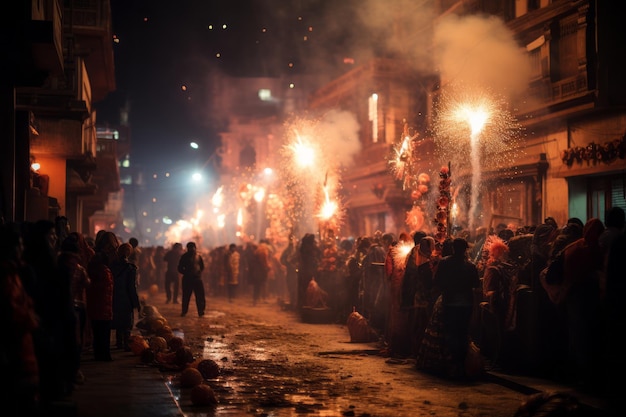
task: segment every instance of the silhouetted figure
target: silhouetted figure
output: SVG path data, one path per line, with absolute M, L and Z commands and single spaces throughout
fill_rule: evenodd
M 194 295 L 198 314 L 199 317 L 203 317 L 205 312 L 206 302 L 204 284 L 202 280 L 202 273 L 205 267 L 203 259 L 197 252 L 197 248 L 195 242 L 188 242 L 186 246 L 187 250 L 181 257 L 178 267 L 178 272 L 182 273 L 182 307 L 181 316 L 185 316 L 188 312 L 191 296 Z
M 166 302 L 167 303 L 173 302 L 174 304 L 178 304 L 178 297 L 180 282 L 180 275 L 178 271 L 178 265 L 181 257 L 184 252 L 182 244 L 177 242 L 173 244 L 172 248 L 164 254 L 163 260 L 166 264 L 165 282 Z

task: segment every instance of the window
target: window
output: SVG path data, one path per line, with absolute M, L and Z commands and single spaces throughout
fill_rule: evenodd
M 374 93 L 369 97 L 369 107 L 368 118 L 371 123 L 372 131 L 372 142 L 377 144 L 378 140 L 378 94 Z
M 598 177 L 589 181 L 587 186 L 588 200 L 588 218 L 595 217 L 604 221 L 606 211 L 614 207 L 620 207 L 626 210 L 626 178 L 619 176 L 612 176 L 608 177 Z
M 554 52 L 552 58 L 552 67 L 553 71 L 552 76 L 554 81 L 562 80 L 576 75 L 578 70 L 577 39 L 578 24 L 575 16 L 559 22 L 558 33 L 555 37 Z

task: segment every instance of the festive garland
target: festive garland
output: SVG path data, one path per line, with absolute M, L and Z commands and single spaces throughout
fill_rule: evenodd
M 584 161 L 595 164 L 600 162 L 609 163 L 617 159 L 624 159 L 626 156 L 626 133 L 622 138 L 616 139 L 612 141 L 601 144 L 591 143 L 584 147 L 574 147 L 566 149 L 561 152 L 561 161 L 569 167 L 571 167 L 575 161 L 581 165 Z
M 451 176 L 449 167 L 445 166 L 441 168 L 439 175 L 440 177 L 439 189 L 440 195 L 437 201 L 437 213 L 434 222 L 437 226 L 437 230 L 435 235 L 435 239 L 442 243 L 443 243 L 448 236 L 448 221 L 451 197 L 450 187 L 451 181 L 450 176 Z

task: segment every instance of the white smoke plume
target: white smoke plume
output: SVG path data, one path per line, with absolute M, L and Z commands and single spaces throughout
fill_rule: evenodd
M 528 86 L 529 72 L 528 60 L 525 52 L 516 42 L 512 33 L 500 18 L 493 16 L 474 15 L 462 17 L 451 15 L 442 19 L 435 28 L 434 41 L 434 54 L 443 85 L 449 82 L 478 86 L 485 86 L 498 93 L 511 97 L 523 91 Z

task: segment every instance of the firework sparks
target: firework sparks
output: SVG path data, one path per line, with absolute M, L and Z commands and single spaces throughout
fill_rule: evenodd
M 442 93 L 437 112 L 438 119 L 435 124 L 437 153 L 441 159 L 450 161 L 457 168 L 457 172 L 467 173 L 471 175 L 471 194 L 468 221 L 470 230 L 474 229 L 477 219 L 478 197 L 480 193 L 482 171 L 515 164 L 516 154 L 519 150 L 517 143 L 520 137 L 521 127 L 507 110 L 507 105 L 502 98 L 498 98 L 489 92 L 481 89 L 464 88 L 460 89 L 458 85 L 449 87 Z M 463 178 L 462 174 L 456 178 Z
M 320 212 L 318 216 L 323 220 L 326 221 L 330 220 L 337 212 L 338 206 L 336 202 L 331 200 L 329 196 L 328 187 L 325 186 L 324 189 L 325 198 L 321 206 Z
M 437 153 L 442 160 L 451 160 L 454 166 L 464 166 L 470 159 L 472 142 L 477 147 L 477 152 L 481 157 L 481 165 L 497 167 L 505 164 L 509 166 L 514 164 L 515 155 L 512 151 L 518 151 L 516 146 L 520 137 L 521 127 L 515 119 L 507 110 L 507 102 L 484 90 L 467 89 L 461 92 L 457 88 L 453 87 L 442 93 L 437 110 L 437 119 L 434 124 L 437 149 Z
M 316 153 L 315 149 L 312 145 L 306 138 L 302 136 L 296 131 L 296 139 L 295 143 L 288 145 L 288 149 L 292 150 L 293 156 L 293 160 L 296 166 L 302 169 L 307 169 L 311 168 L 315 165 L 316 157 Z
M 389 161 L 390 168 L 396 180 L 401 180 L 403 184 L 403 189 L 406 189 L 410 187 L 411 177 L 413 176 L 411 155 L 412 153 L 412 142 L 419 136 L 418 132 L 411 136 L 409 133 L 408 127 L 405 123 L 404 131 L 401 139 L 393 150 L 393 154 Z
M 400 266 L 405 267 L 407 257 L 413 248 L 414 246 L 414 242 L 406 241 L 399 241 L 393 249 L 392 255 L 394 260 L 394 264 Z
M 220 186 L 217 190 L 213 196 L 211 200 L 212 203 L 215 208 L 218 208 L 222 206 L 224 201 L 223 188 L 223 186 Z

